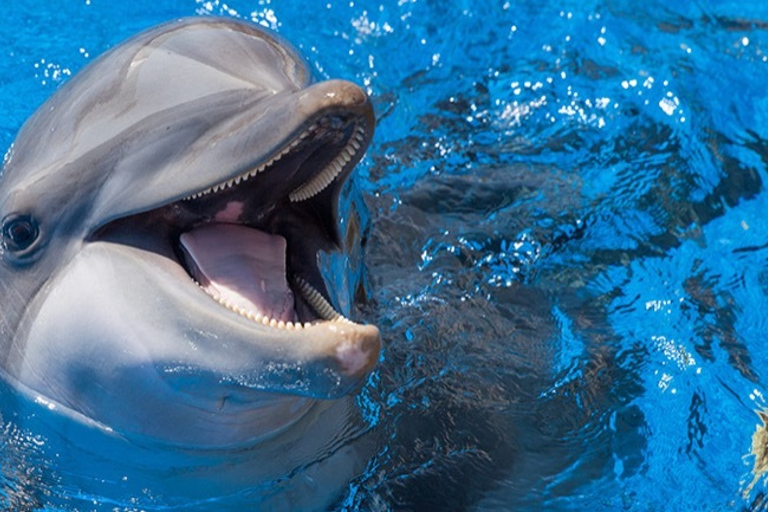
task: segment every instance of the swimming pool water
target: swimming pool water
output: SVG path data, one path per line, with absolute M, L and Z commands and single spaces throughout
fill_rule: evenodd
M 757 1 L 575 1 L 439 2 L 423 0 L 322 2 L 161 0 L 128 2 L 89 0 L 53 4 L 28 0 L 5 6 L 0 24 L 4 44 L 0 61 L 0 143 L 7 148 L 21 124 L 52 91 L 101 52 L 143 28 L 180 16 L 213 14 L 246 18 L 276 30 L 300 48 L 320 78 L 348 78 L 364 86 L 372 97 L 379 122 L 374 142 L 355 179 L 369 207 L 369 234 L 364 247 L 369 292 L 354 314 L 380 326 L 386 344 L 380 367 L 356 399 L 379 446 L 364 472 L 344 490 L 339 510 L 765 510 L 763 411 L 768 410 L 765 337 L 768 330 L 768 195 L 764 186 L 768 151 L 768 3 Z M 162 507 L 148 494 L 128 503 L 81 497 L 61 479 L 49 481 L 41 498 L 70 494 L 71 510 L 153 510 Z M 5 438 L 42 446 L 33 464 L 55 466 L 41 439 L 7 425 Z M 11 471 L 22 463 L 7 457 L 3 462 L 6 497 L 24 477 Z

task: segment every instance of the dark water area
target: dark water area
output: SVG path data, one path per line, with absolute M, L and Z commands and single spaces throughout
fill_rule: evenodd
M 375 103 L 378 131 L 344 204 L 362 210 L 360 285 L 347 290 L 352 316 L 379 325 L 385 345 L 379 368 L 355 399 L 376 447 L 362 474 L 346 487 L 337 509 L 376 511 L 473 510 L 765 510 L 765 440 L 761 412 L 766 410 L 766 309 L 768 305 L 768 195 L 764 187 L 768 154 L 768 5 L 763 2 L 493 2 L 316 2 L 142 2 L 114 5 L 93 0 L 53 9 L 31 1 L 8 7 L 0 29 L 9 42 L 0 61 L 0 134 L 6 147 L 26 117 L 60 84 L 100 52 L 138 30 L 173 17 L 211 14 L 241 17 L 268 26 L 296 44 L 321 78 L 344 77 L 364 86 Z M 137 505 L 93 503 L 93 510 L 155 510 L 146 496 Z M 34 434 L 7 430 L 6 437 L 31 446 Z

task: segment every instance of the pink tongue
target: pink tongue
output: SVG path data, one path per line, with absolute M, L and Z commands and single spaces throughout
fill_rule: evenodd
M 197 267 L 192 269 L 195 278 L 206 291 L 215 297 L 220 297 L 229 302 L 231 306 L 286 322 L 295 322 L 294 299 L 286 279 L 286 241 L 283 237 L 262 232 L 252 228 L 231 224 L 211 224 L 182 234 L 180 240 L 182 245 Z

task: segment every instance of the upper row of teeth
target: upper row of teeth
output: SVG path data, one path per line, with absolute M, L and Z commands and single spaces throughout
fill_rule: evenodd
M 334 159 L 320 172 L 308 182 L 302 185 L 288 195 L 292 202 L 299 202 L 310 198 L 316 195 L 326 188 L 342 171 L 362 147 L 365 140 L 365 128 L 359 125 L 346 145 Z M 292 151 L 317 128 L 317 124 L 313 124 L 298 137 L 285 146 L 278 154 L 268 161 L 251 170 L 236 177 L 193 194 L 184 199 L 188 200 L 196 199 L 206 195 L 228 189 L 252 178 L 277 162 Z
M 306 323 L 285 321 L 276 319 L 255 311 L 252 311 L 234 304 L 225 298 L 203 287 L 196 281 L 197 284 L 209 295 L 223 306 L 254 322 L 270 327 L 289 330 L 296 330 L 308 328 L 312 326 L 311 321 Z M 303 295 L 306 300 L 322 319 L 331 321 L 347 323 L 353 323 L 352 321 L 336 311 L 333 307 L 319 292 L 303 279 L 297 277 L 296 280 Z
M 299 202 L 310 198 L 316 195 L 326 188 L 342 171 L 357 153 L 361 148 L 365 139 L 365 128 L 358 125 L 355 131 L 344 148 L 341 151 L 324 169 L 308 182 L 302 185 L 288 195 L 292 202 Z
M 283 157 L 292 151 L 305 139 L 313 132 L 317 129 L 317 125 L 313 124 L 288 144 L 276 155 L 273 158 L 251 170 L 236 177 L 193 194 L 185 198 L 185 200 L 192 200 L 213 193 L 228 189 L 232 187 L 248 180 L 260 173 L 277 162 Z

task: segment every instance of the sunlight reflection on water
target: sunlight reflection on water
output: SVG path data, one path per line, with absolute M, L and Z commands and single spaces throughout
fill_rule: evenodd
M 138 2 L 136 6 L 79 5 L 47 14 L 31 4 L 8 10 L 3 29 L 13 44 L 3 61 L 1 130 L 7 145 L 23 119 L 62 81 L 111 44 L 140 28 L 171 17 L 198 13 L 241 16 L 277 30 L 300 48 L 321 77 L 348 77 L 365 86 L 374 99 L 380 126 L 357 181 L 370 210 L 365 256 L 368 300 L 352 307 L 353 314 L 380 325 L 386 345 L 380 368 L 356 400 L 380 445 L 363 474 L 349 485 L 340 508 L 347 510 L 727 510 L 757 507 L 766 485 L 761 478 L 742 496 L 753 477 L 752 436 L 764 409 L 765 311 L 768 306 L 766 163 L 768 159 L 767 34 L 768 12 L 762 2 L 568 2 L 554 6 L 531 1 L 491 6 L 423 2 L 323 2 L 310 16 L 301 2 L 214 1 Z M 30 26 L 51 26 L 52 38 L 41 40 Z M 361 295 L 339 283 L 349 305 Z

